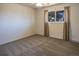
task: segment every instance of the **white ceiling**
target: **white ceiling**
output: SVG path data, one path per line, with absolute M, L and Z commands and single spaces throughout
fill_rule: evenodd
M 20 5 L 27 6 L 35 8 L 40 8 L 42 7 L 51 6 L 49 5 L 44 5 L 40 7 L 37 7 L 36 4 L 36 3 L 19 3 Z M 50 4 L 53 5 L 58 4 L 56 3 L 52 4 L 54 3 Z

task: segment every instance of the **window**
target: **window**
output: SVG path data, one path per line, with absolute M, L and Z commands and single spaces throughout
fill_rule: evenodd
M 53 12 L 48 12 L 48 21 L 50 22 L 54 22 L 55 20 L 55 11 L 51 11 Z
M 54 11 L 48 12 L 48 22 L 64 22 L 64 10 L 60 10 L 62 11 Z
M 57 22 L 61 22 L 64 21 L 64 11 L 57 11 L 56 14 L 56 20 Z

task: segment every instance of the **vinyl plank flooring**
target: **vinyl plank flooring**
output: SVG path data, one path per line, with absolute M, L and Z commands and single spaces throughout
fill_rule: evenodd
M 61 40 L 53 38 L 41 36 L 42 35 L 34 35 L 27 38 L 24 38 L 16 41 L 5 44 L 0 46 L 0 56 L 79 56 L 79 43 L 72 42 L 68 41 Z

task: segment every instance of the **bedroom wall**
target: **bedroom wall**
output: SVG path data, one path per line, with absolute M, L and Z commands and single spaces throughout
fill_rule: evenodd
M 19 39 L 32 35 L 36 34 L 35 33 L 35 27 L 36 29 L 35 24 L 35 9 L 31 8 L 26 6 L 26 7 L 19 4 L 0 4 L 0 45 L 3 44 L 13 41 Z
M 77 6 L 73 6 L 69 9 L 71 10 L 70 15 L 71 19 L 70 17 L 71 21 L 71 31 L 70 29 L 71 33 L 70 36 L 71 34 L 71 40 L 75 42 L 78 42 L 79 44 L 79 5 L 75 5 Z
M 49 36 L 52 37 L 60 39 L 63 39 L 63 23 L 49 23 Z
M 64 6 L 60 4 L 57 5 L 48 7 L 42 8 L 37 9 L 37 33 L 41 35 L 44 35 L 44 10 L 48 10 L 48 12 L 53 11 L 55 11 L 64 10 Z M 56 38 L 63 39 L 63 23 L 49 23 L 49 36 L 52 37 Z M 64 5 L 65 5 L 65 4 L 64 3 Z M 53 30 L 53 28 L 54 28 L 54 29 Z
M 71 28 L 70 33 L 70 40 L 72 41 L 79 42 L 79 35 L 78 37 L 79 33 L 78 35 L 79 31 L 78 32 L 79 28 L 78 25 L 79 25 L 78 21 L 79 23 L 79 15 L 78 17 L 79 13 L 79 4 L 75 4 L 71 3 L 73 4 L 58 4 L 53 6 L 42 8 L 38 8 L 37 11 L 37 28 L 36 26 L 37 30 L 37 33 L 41 35 L 44 35 L 44 10 L 52 11 L 55 10 L 53 11 L 59 10 L 63 10 L 65 6 L 70 6 L 70 20 L 71 22 L 70 25 L 71 23 L 70 30 Z M 62 37 L 63 34 L 62 29 L 63 31 L 63 26 L 62 28 L 63 24 L 62 22 L 61 25 L 61 27 L 60 24 L 60 23 L 49 23 L 49 27 L 50 31 L 49 32 L 51 37 L 55 37 L 58 38 L 63 39 L 63 35 Z M 61 32 L 58 36 L 54 34 L 53 36 L 54 31 L 56 33 L 57 32 L 58 34 L 59 30 L 58 32 L 59 28 L 57 28 L 57 26 L 61 28 L 60 29 L 60 33 Z M 52 29 L 55 28 L 57 29 L 53 31 Z

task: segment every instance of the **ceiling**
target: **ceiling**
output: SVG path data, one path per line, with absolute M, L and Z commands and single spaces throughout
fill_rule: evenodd
M 35 8 L 39 8 L 49 6 L 57 4 L 58 3 L 50 3 L 52 4 L 46 3 L 40 3 L 44 5 L 42 6 L 36 6 L 37 3 L 18 3 L 21 5 L 27 6 Z

